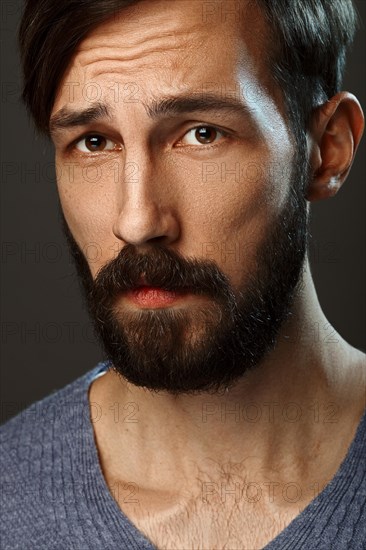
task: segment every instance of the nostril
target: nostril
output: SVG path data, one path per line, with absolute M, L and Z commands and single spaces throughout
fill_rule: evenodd
M 161 235 L 163 236 L 154 237 L 150 239 L 149 240 L 150 244 L 151 243 L 163 244 L 166 239 L 166 237 L 165 235 Z

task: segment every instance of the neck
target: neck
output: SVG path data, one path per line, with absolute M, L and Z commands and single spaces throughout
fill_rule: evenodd
M 244 476 L 266 479 L 275 472 L 286 472 L 286 478 L 312 481 L 316 471 L 323 477 L 335 473 L 350 444 L 365 407 L 364 393 L 365 381 L 364 374 L 365 356 L 346 343 L 329 324 L 320 307 L 307 262 L 301 287 L 293 306 L 293 314 L 280 331 L 277 346 L 270 355 L 229 390 L 218 395 L 171 396 L 165 392 L 153 393 L 123 381 L 112 370 L 92 383 L 89 399 L 101 406 L 104 413 L 100 422 L 95 424 L 97 440 L 102 456 L 108 457 L 108 467 L 115 477 L 126 479 L 138 479 L 142 471 L 147 488 L 184 486 L 190 480 L 207 475 L 211 480 L 229 464 L 238 466 Z M 335 436 L 341 441 L 336 451 L 329 455 Z M 324 450 L 328 448 L 328 458 L 324 464 Z

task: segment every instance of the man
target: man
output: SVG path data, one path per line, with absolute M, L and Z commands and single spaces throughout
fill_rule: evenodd
M 73 383 L 29 408 L 3 426 L 4 515 L 3 548 L 119 548 L 204 549 L 363 548 L 366 540 L 365 518 L 365 355 L 348 344 L 329 326 L 317 299 L 307 257 L 307 231 L 310 202 L 337 194 L 349 173 L 365 124 L 357 98 L 340 90 L 345 51 L 354 36 L 355 14 L 351 1 L 237 1 L 234 16 L 225 16 L 226 2 L 142 0 L 73 3 L 27 2 L 19 34 L 25 82 L 23 97 L 39 129 L 48 134 L 55 145 L 57 177 L 64 229 L 82 282 L 88 307 L 108 359 Z M 91 241 L 102 252 L 93 262 L 83 253 Z

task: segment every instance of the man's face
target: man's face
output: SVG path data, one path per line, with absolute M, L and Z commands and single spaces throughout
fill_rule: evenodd
M 307 215 L 302 192 L 307 176 L 305 155 L 295 155 L 280 93 L 271 83 L 264 37 L 268 34 L 259 12 L 243 4 L 239 17 L 226 16 L 223 4 L 213 15 L 206 12 L 207 3 L 194 0 L 167 3 L 161 0 L 139 2 L 96 29 L 80 44 L 61 85 L 52 111 L 59 194 L 65 221 L 65 229 L 84 284 L 91 313 L 106 350 L 118 372 L 137 385 L 176 392 L 217 389 L 230 384 L 259 361 L 273 347 L 277 331 L 287 316 L 304 259 Z M 157 305 L 133 301 L 128 293 L 140 284 L 184 292 L 173 303 Z M 172 110 L 172 102 L 165 102 L 165 109 L 158 108 L 163 98 L 192 98 Z M 213 100 L 237 102 L 242 109 L 213 105 Z M 72 115 L 93 108 L 93 117 Z M 210 108 L 198 107 L 197 100 L 211 103 Z M 97 103 L 106 105 L 107 109 L 94 109 Z

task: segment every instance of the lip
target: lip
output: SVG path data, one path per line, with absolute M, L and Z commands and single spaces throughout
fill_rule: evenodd
M 142 308 L 156 308 L 167 307 L 184 298 L 190 292 L 189 289 L 185 289 L 177 291 L 171 291 L 158 287 L 144 285 L 140 285 L 132 290 L 126 292 L 125 296 L 129 301 Z

